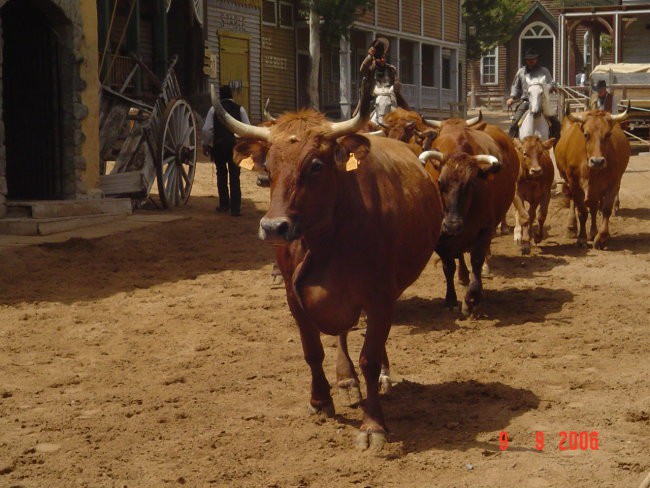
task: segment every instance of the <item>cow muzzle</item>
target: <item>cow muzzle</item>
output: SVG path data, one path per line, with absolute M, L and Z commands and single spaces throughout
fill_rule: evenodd
M 442 225 L 442 230 L 445 234 L 453 236 L 461 233 L 463 229 L 463 219 L 454 219 L 444 218 Z
M 261 240 L 270 241 L 279 241 L 277 240 L 290 241 L 298 238 L 296 224 L 291 221 L 288 217 L 267 218 L 265 217 L 260 220 L 260 223 L 258 235 Z
M 605 167 L 606 165 L 606 161 L 604 157 L 590 157 L 588 161 L 588 166 L 591 168 L 600 169 Z
M 542 175 L 542 168 L 540 167 L 531 167 L 529 171 L 529 175 L 534 178 L 538 177 Z

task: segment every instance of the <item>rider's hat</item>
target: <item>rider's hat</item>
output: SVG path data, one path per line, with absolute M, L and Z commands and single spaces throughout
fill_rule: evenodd
M 384 57 L 389 50 L 389 42 L 387 38 L 383 37 L 378 37 L 372 42 L 371 47 L 375 48 L 375 52 L 374 57 L 376 58 L 380 58 Z
M 592 85 L 592 90 L 595 92 L 597 92 L 601 90 L 602 89 L 606 89 L 607 87 L 606 81 L 604 79 L 600 79 L 595 85 Z
M 527 49 L 524 56 L 524 60 L 527 60 L 536 59 L 540 56 L 538 52 L 532 47 Z

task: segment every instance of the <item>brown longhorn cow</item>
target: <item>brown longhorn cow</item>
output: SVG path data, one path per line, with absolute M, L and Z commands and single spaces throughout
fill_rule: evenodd
M 267 145 L 266 165 L 271 181 L 270 205 L 259 226 L 259 237 L 273 244 L 285 285 L 288 304 L 299 328 L 304 354 L 312 375 L 310 411 L 334 414 L 333 401 L 323 367 L 324 352 L 319 333 L 338 335 L 340 347 L 337 362 L 338 385 L 358 391 L 358 378 L 346 349 L 345 333 L 357 323 L 362 311 L 367 314 L 367 328 L 359 362 L 366 384 L 367 398 L 363 404 L 364 414 L 356 444 L 361 448 L 379 448 L 385 443 L 387 428 L 379 398 L 379 382 L 382 364 L 387 365 L 385 345 L 390 330 L 395 302 L 404 290 L 417 279 L 433 252 L 439 236 L 442 219 L 442 205 L 438 189 L 407 146 L 395 140 L 356 133 L 368 121 L 370 88 L 364 85 L 360 112 L 352 120 L 335 123 L 328 121 L 321 113 L 311 110 L 283 114 L 268 128 L 250 127 L 227 116 L 213 96 L 215 112 L 230 129 L 241 136 L 260 140 Z M 235 160 L 259 159 L 259 153 L 253 143 L 235 147 Z
M 589 211 L 591 218 L 589 237 L 595 249 L 603 249 L 609 237 L 609 221 L 620 187 L 622 177 L 627 167 L 631 152 L 629 143 L 619 124 L 627 118 L 627 110 L 621 114 L 615 115 L 600 110 L 593 110 L 586 112 L 573 114 L 567 110 L 560 139 L 555 148 L 556 160 L 559 171 L 567 183 L 572 205 L 569 217 L 569 227 L 575 228 L 576 214 L 577 210 L 579 224 L 577 236 L 577 245 L 587 245 L 586 223 Z M 599 210 L 603 217 L 600 230 L 597 225 L 597 214 Z
M 518 153 L 520 164 L 515 196 L 513 202 L 516 211 L 515 216 L 516 221 L 514 233 L 514 239 L 521 247 L 521 253 L 525 255 L 530 253 L 530 230 L 536 215 L 538 224 L 537 231 L 534 235 L 534 241 L 538 244 L 543 239 L 544 231 L 544 224 L 547 216 L 551 193 L 551 189 L 554 179 L 554 168 L 549 153 L 555 142 L 554 138 L 542 142 L 538 136 L 527 136 L 521 141 L 515 138 L 514 143 Z M 524 208 L 527 201 L 530 208 Z
M 505 133 L 495 126 L 482 127 L 478 130 L 468 126 L 467 121 L 460 119 L 450 119 L 436 123 L 440 131 L 433 144 L 433 151 L 423 153 L 421 159 L 432 157 L 439 162 L 435 171 L 440 173 L 438 177 L 445 215 L 443 221 L 442 232 L 436 250 L 443 262 L 443 268 L 447 282 L 446 305 L 452 307 L 458 303 L 454 285 L 455 259 L 460 259 L 459 281 L 467 283 L 467 271 L 464 267 L 463 252 L 470 252 L 472 270 L 468 289 L 460 308 L 465 315 L 470 314 L 481 299 L 482 291 L 481 272 L 496 226 L 502 221 L 513 199 L 519 163 L 514 145 Z

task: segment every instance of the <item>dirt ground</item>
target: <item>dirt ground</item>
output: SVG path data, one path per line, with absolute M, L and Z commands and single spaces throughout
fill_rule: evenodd
M 268 201 L 268 190 L 255 186 L 255 174 L 243 173 L 243 217 L 216 214 L 215 181 L 210 164 L 200 164 L 189 205 L 176 212 L 190 218 L 97 238 L 0 250 L 0 487 L 9 487 L 291 487 L 637 487 L 650 469 L 650 156 L 634 156 L 624 178 L 621 193 L 622 211 L 612 221 L 612 243 L 605 252 L 578 248 L 562 231 L 566 211 L 555 198 L 550 213 L 549 237 L 527 257 L 520 256 L 511 235 L 495 238 L 492 276 L 484 280 L 485 296 L 478 318 L 466 321 L 443 307 L 444 281 L 441 266 L 431 261 L 417 282 L 400 298 L 387 347 L 396 384 L 383 399 L 390 441 L 381 453 L 360 453 L 352 447 L 362 412 L 346 406 L 337 391 L 333 391 L 337 414 L 332 420 L 307 415 L 310 374 L 303 359 L 298 333 L 287 307 L 283 288 L 271 288 L 272 249 L 257 239 L 257 227 Z M 326 336 L 326 373 L 334 381 L 334 339 Z M 351 332 L 351 353 L 357 357 L 364 330 Z M 508 432 L 508 449 L 500 450 L 500 432 Z M 535 449 L 540 431 L 545 436 L 542 450 Z

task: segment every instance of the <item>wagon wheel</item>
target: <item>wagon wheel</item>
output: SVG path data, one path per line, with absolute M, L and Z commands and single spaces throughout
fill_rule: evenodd
M 163 115 L 156 151 L 155 161 L 158 190 L 161 203 L 164 208 L 175 207 L 186 204 L 189 198 L 196 170 L 197 140 L 196 124 L 192 109 L 185 99 L 176 98 L 169 101 Z

